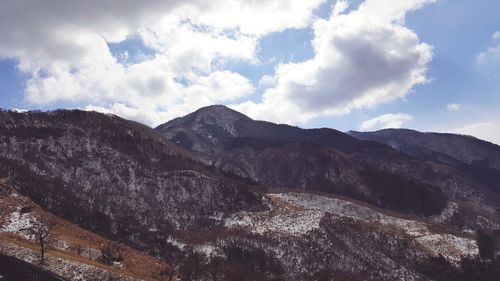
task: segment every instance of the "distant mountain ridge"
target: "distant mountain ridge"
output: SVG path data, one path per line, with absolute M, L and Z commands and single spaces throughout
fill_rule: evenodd
M 500 192 L 500 146 L 492 143 L 469 136 L 443 133 L 424 133 L 412 130 L 404 129 L 387 129 L 374 132 L 357 132 L 353 131 L 349 132 L 350 135 L 362 140 L 367 140 L 374 141 L 385 144 L 401 152 L 420 160 L 446 164 L 457 168 L 463 171 L 477 180 L 481 181 Z
M 483 182 L 470 181 L 470 175 L 443 161 L 433 166 L 414 155 L 403 153 L 376 140 L 356 138 L 333 129 L 303 129 L 287 125 L 280 125 L 262 121 L 256 121 L 227 107 L 218 105 L 202 108 L 182 118 L 178 118 L 159 126 L 155 129 L 176 144 L 191 151 L 201 153 L 198 159 L 221 170 L 247 178 L 256 183 L 279 190 L 284 188 L 288 189 L 341 194 L 371 203 L 381 207 L 413 214 L 428 215 L 438 213 L 446 206 L 447 197 L 463 197 L 483 189 L 488 189 Z M 460 183 L 458 189 L 450 189 L 449 179 Z M 491 205 L 498 200 L 498 195 L 484 197 L 492 200 Z
M 401 151 L 418 158 L 419 154 L 418 149 L 421 149 L 420 153 L 424 154 L 427 152 L 431 152 L 443 154 L 465 163 L 472 164 L 475 162 L 487 162 L 486 165 L 495 169 L 500 170 L 500 146 L 492 143 L 469 136 L 444 133 L 424 133 L 412 130 L 404 129 L 387 129 L 373 132 L 359 132 L 353 131 L 347 132 L 352 136 L 356 137 L 363 140 L 371 140 L 386 144 L 397 150 Z

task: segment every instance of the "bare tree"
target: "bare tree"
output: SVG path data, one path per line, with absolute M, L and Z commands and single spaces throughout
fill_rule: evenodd
M 126 250 L 124 246 L 118 243 L 115 243 L 111 241 L 107 240 L 101 248 L 101 255 L 99 259 L 102 262 L 107 265 L 112 265 L 114 261 L 123 261 L 124 255 Z
M 34 216 L 34 220 L 32 220 L 31 226 L 28 230 L 29 235 L 33 237 L 38 243 L 40 247 L 40 263 L 44 265 L 45 259 L 45 255 L 46 249 L 46 245 L 55 239 L 54 230 L 56 226 L 56 221 L 54 215 L 44 214 L 38 214 Z
M 173 281 L 175 276 L 176 272 L 171 266 L 165 265 L 161 265 L 163 266 L 158 266 L 154 271 L 153 273 L 155 280 L 162 281 Z

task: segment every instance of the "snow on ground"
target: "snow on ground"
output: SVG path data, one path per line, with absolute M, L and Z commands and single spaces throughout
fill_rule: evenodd
M 187 244 L 181 241 L 170 236 L 166 239 L 166 243 L 167 242 L 171 244 L 181 250 L 184 250 L 185 247 L 187 247 Z
M 446 208 L 442 211 L 440 215 L 434 218 L 433 220 L 439 223 L 443 223 L 452 218 L 454 214 L 458 211 L 458 204 L 454 202 L 449 202 Z
M 242 227 L 249 228 L 254 233 L 262 234 L 267 233 L 278 233 L 296 236 L 301 236 L 306 234 L 315 229 L 318 229 L 321 220 L 325 214 L 325 212 L 313 210 L 306 211 L 274 214 L 269 212 L 250 213 L 244 212 L 238 213 L 225 221 L 225 226 L 229 228 Z
M 425 223 L 411 220 L 402 219 L 386 215 L 377 211 L 348 201 L 335 198 L 331 198 L 312 194 L 287 193 L 283 194 L 270 194 L 269 197 L 282 200 L 308 210 L 315 210 L 327 212 L 340 217 L 348 217 L 356 220 L 360 220 L 366 222 L 375 222 L 380 223 L 385 226 L 389 226 L 404 230 L 409 236 L 416 237 L 430 234 L 430 233 Z
M 48 255 L 46 258 L 46 263 L 45 268 L 71 280 L 75 281 L 98 280 L 113 280 L 128 281 L 139 280 L 129 277 L 100 268 L 77 262 L 55 257 Z M 13 256 L 31 263 L 36 264 L 38 260 L 38 253 L 30 249 L 20 247 L 12 243 L 0 240 L 0 252 Z
M 207 257 L 223 256 L 222 255 L 220 248 L 214 245 L 210 244 L 199 244 L 197 245 L 193 245 L 193 250 L 198 253 L 201 254 L 205 255 Z M 166 241 L 167 242 L 176 247 L 180 250 L 185 250 L 188 245 L 182 241 L 173 237 L 169 236 Z
M 198 253 L 205 255 L 207 257 L 223 256 L 223 255 L 218 247 L 215 246 L 210 244 L 200 244 L 202 245 L 198 245 L 194 246 L 194 250 Z
M 426 244 L 428 250 L 430 250 L 432 254 L 436 256 L 440 254 L 448 258 L 448 259 L 456 262 L 460 261 L 461 257 L 469 255 L 475 255 L 479 254 L 479 253 L 476 241 L 471 239 L 460 237 L 450 234 L 434 234 L 415 238 L 416 241 L 425 246 Z
M 319 229 L 321 220 L 326 213 L 341 217 L 347 217 L 364 222 L 375 223 L 401 231 L 405 233 L 433 255 L 442 255 L 454 261 L 458 261 L 462 256 L 478 254 L 477 242 L 472 239 L 456 236 L 452 234 L 433 234 L 425 222 L 399 218 L 384 214 L 373 209 L 340 199 L 311 194 L 291 193 L 283 193 L 281 194 L 269 194 L 268 196 L 273 203 L 271 211 L 256 213 L 240 212 L 225 220 L 225 226 L 229 228 L 246 228 L 255 233 L 264 234 L 268 232 L 280 233 L 285 235 L 302 236 L 315 229 Z
M 21 236 L 29 240 L 30 240 L 30 236 L 28 233 L 28 231 L 32 226 L 33 219 L 30 214 L 26 213 L 21 213 L 19 209 L 18 209 L 11 213 L 7 221 L 0 230 L 2 232 L 13 233 Z

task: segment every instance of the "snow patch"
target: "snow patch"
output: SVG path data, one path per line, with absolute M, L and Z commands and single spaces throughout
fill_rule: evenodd
M 12 233 L 15 234 L 20 235 L 29 240 L 30 236 L 27 231 L 32 227 L 34 219 L 27 213 L 21 213 L 19 209 L 13 212 L 12 212 L 10 216 L 7 221 L 1 229 L 2 232 Z
M 418 243 L 434 255 L 442 255 L 453 261 L 458 261 L 465 256 L 478 254 L 478 248 L 475 240 L 450 234 L 438 234 L 432 233 L 425 222 L 399 218 L 387 215 L 370 208 L 366 207 L 344 200 L 316 195 L 311 194 L 289 193 L 283 194 L 270 194 L 269 197 L 275 200 L 280 200 L 285 202 L 300 210 L 298 212 L 303 213 L 309 211 L 324 212 L 341 217 L 348 217 L 357 220 L 372 223 L 376 223 L 403 231 Z M 448 213 L 453 213 L 457 208 L 456 204 L 449 204 Z M 240 221 L 240 224 L 245 224 L 248 219 Z M 450 214 L 443 214 L 445 219 Z
M 417 237 L 430 234 L 427 226 L 425 223 L 417 221 L 398 218 L 386 215 L 370 208 L 366 207 L 344 200 L 311 194 L 289 193 L 285 193 L 283 194 L 270 194 L 269 196 L 272 198 L 284 201 L 297 207 L 307 210 L 313 210 L 326 212 L 339 217 L 346 217 L 366 222 L 375 223 L 379 223 L 385 226 L 391 226 L 402 230 L 409 235 L 413 237 Z
M 183 250 L 186 246 L 187 248 L 187 244 L 181 241 L 170 236 L 169 236 L 166 241 L 181 250 Z
M 198 245 L 194 246 L 194 250 L 198 253 L 205 255 L 207 257 L 209 257 L 222 256 L 219 250 L 216 246 L 209 244 L 201 244 L 203 245 Z
M 131 281 L 140 281 L 137 279 L 133 278 L 90 265 L 53 256 L 49 254 L 46 257 L 46 263 L 44 267 L 60 275 L 65 277 L 69 280 L 77 281 L 96 280 L 108 280 Z M 12 243 L 4 241 L 0 241 L 0 252 L 10 255 L 34 264 L 38 262 L 39 256 L 38 252 L 35 250 L 20 247 Z
M 423 246 L 427 248 L 435 256 L 442 255 L 452 261 L 458 262 L 463 257 L 469 255 L 478 255 L 479 253 L 476 241 L 472 239 L 462 237 L 458 237 L 454 235 L 450 234 L 433 234 L 416 238 L 415 240 Z
M 451 219 L 458 211 L 458 204 L 454 202 L 449 202 L 446 208 L 442 211 L 440 215 L 433 219 L 435 220 L 435 221 L 439 223 L 443 223 Z
M 311 210 L 313 211 L 309 211 L 273 214 L 269 212 L 252 213 L 244 212 L 237 213 L 225 221 L 225 226 L 229 228 L 249 228 L 251 232 L 259 234 L 272 233 L 278 233 L 296 236 L 302 236 L 320 227 L 320 222 L 326 212 Z

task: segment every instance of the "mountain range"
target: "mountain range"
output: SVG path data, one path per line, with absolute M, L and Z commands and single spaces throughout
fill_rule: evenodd
M 224 106 L 217 105 L 203 108 L 154 128 L 111 115 L 77 110 L 60 110 L 48 112 L 0 112 L 0 178 L 19 193 L 31 199 L 45 210 L 97 234 L 145 252 L 172 265 L 181 280 L 474 280 L 497 280 L 494 257 L 487 257 L 479 237 L 483 235 L 495 243 L 492 250 L 500 249 L 500 146 L 467 136 L 419 132 L 403 129 L 392 129 L 373 132 L 342 132 L 332 129 L 307 129 L 255 120 Z

